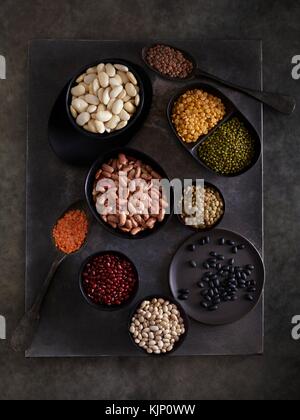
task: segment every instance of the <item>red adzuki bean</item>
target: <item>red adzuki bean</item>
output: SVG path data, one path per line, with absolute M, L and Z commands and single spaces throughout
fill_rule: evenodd
M 91 301 L 96 304 L 101 304 L 110 306 L 115 305 L 120 305 L 130 298 L 131 294 L 132 294 L 137 280 L 135 268 L 131 262 L 124 257 L 111 254 L 107 254 L 99 256 L 95 256 L 86 266 L 83 271 L 83 288 L 86 294 Z

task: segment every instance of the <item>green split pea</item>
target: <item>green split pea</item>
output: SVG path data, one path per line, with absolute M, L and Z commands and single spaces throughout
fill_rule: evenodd
M 206 140 L 199 146 L 199 157 L 210 169 L 222 175 L 234 175 L 239 173 L 248 168 L 251 164 L 255 156 L 255 143 L 251 135 L 243 122 L 239 118 L 235 117 L 225 123 L 220 127 Z

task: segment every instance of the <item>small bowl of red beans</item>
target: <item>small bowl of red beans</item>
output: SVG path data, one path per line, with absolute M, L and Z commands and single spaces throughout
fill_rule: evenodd
M 82 264 L 79 275 L 79 283 L 81 292 L 86 302 L 96 309 L 100 310 L 113 311 L 121 309 L 128 306 L 132 302 L 136 296 L 139 288 L 139 277 L 138 272 L 134 264 L 128 257 L 121 253 L 116 251 L 103 251 L 95 254 L 87 258 Z

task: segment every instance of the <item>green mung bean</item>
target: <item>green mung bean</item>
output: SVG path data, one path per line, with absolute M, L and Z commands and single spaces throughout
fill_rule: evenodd
M 239 173 L 248 168 L 251 164 L 255 156 L 255 144 L 251 135 L 243 122 L 239 118 L 235 117 L 225 123 L 220 127 L 206 140 L 199 146 L 199 157 L 207 166 L 217 173 L 224 175 L 234 175 Z

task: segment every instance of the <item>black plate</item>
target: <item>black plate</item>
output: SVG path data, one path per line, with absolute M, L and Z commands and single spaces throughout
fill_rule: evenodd
M 248 240 L 237 233 L 221 229 L 217 229 L 207 234 L 199 233 L 194 235 L 182 245 L 175 255 L 170 268 L 170 288 L 175 299 L 179 302 L 190 317 L 197 321 L 207 325 L 224 325 L 236 322 L 244 317 L 255 308 L 261 298 L 264 286 L 265 273 L 263 261 L 257 250 Z M 237 264 L 241 266 L 250 264 L 255 266 L 255 270 L 251 279 L 257 282 L 257 291 L 253 293 L 254 301 L 250 302 L 242 297 L 235 302 L 227 302 L 221 304 L 218 311 L 214 312 L 209 312 L 200 306 L 201 298 L 201 289 L 196 285 L 207 271 L 215 271 L 211 269 L 208 270 L 203 268 L 203 262 L 209 258 L 209 253 L 213 251 L 226 256 L 225 261 L 234 258 Z M 219 245 L 219 238 L 224 238 L 246 246 L 245 250 L 240 250 L 236 256 L 232 252 L 232 246 L 224 245 Z M 188 301 L 182 301 L 178 299 L 180 289 L 190 289 L 190 295 Z M 210 239 L 210 245 L 200 245 L 200 241 L 204 236 L 208 236 Z M 198 267 L 193 269 L 189 263 L 191 260 L 196 260 Z M 196 244 L 197 246 L 195 253 L 189 250 L 189 245 Z M 248 293 L 245 291 L 240 291 L 242 295 Z
M 86 132 L 79 127 L 72 121 L 66 105 L 66 100 L 72 81 L 61 92 L 53 108 L 50 116 L 48 129 L 50 145 L 57 156 L 65 162 L 73 165 L 84 166 L 91 165 L 97 157 L 115 148 L 119 147 L 126 146 L 143 125 L 149 113 L 152 103 L 153 94 L 151 80 L 143 69 L 139 66 L 130 64 L 130 67 L 134 69 L 136 73 L 142 81 L 144 101 L 141 104 L 141 111 L 133 118 L 131 122 L 125 129 L 111 135 L 97 136 L 91 133 Z M 117 60 L 124 62 L 124 60 Z
M 102 220 L 96 209 L 93 195 L 93 191 L 96 174 L 103 164 L 108 162 L 111 158 L 116 158 L 118 154 L 122 153 L 128 156 L 136 158 L 149 165 L 160 175 L 165 179 L 170 180 L 163 168 L 151 157 L 137 150 L 128 148 L 120 148 L 108 153 L 97 160 L 92 166 L 87 176 L 85 186 L 85 194 L 88 205 L 95 218 L 105 229 L 121 238 L 134 240 L 146 238 L 156 233 L 164 227 L 172 217 L 174 209 L 174 193 L 172 187 L 170 193 L 170 214 L 167 214 L 162 222 L 157 222 L 153 229 L 149 229 L 141 232 L 135 236 L 121 231 L 112 227 L 107 223 Z
M 237 108 L 230 100 L 230 99 L 219 90 L 213 86 L 205 83 L 192 83 L 194 84 L 187 85 L 175 94 L 169 102 L 167 110 L 167 115 L 170 127 L 177 138 L 186 150 L 202 165 L 208 170 L 220 176 L 229 177 L 235 177 L 243 174 L 250 170 L 257 162 L 261 155 L 261 141 L 259 135 L 253 126 L 249 121 Z M 199 157 L 198 150 L 201 144 L 206 140 L 222 125 L 234 117 L 238 117 L 245 125 L 249 131 L 255 143 L 255 157 L 250 165 L 242 171 L 233 175 L 222 175 L 216 172 L 206 165 Z M 222 121 L 221 121 L 206 135 L 201 136 L 195 143 L 185 143 L 178 134 L 176 129 L 172 122 L 172 113 L 175 102 L 177 101 L 182 94 L 191 89 L 201 89 L 211 94 L 220 98 L 224 103 L 226 110 L 226 114 Z
M 169 296 L 169 297 L 157 294 L 155 295 L 147 296 L 140 301 L 130 315 L 128 323 L 128 331 L 131 340 L 134 346 L 138 348 L 140 352 L 144 353 L 146 355 L 154 357 L 165 357 L 174 353 L 182 346 L 186 339 L 188 335 L 189 331 L 189 321 L 188 317 L 180 303 Z M 184 323 L 185 329 L 185 334 L 181 335 L 179 340 L 174 346 L 173 350 L 167 353 L 163 353 L 158 355 L 154 354 L 149 354 L 135 342 L 133 335 L 130 332 L 130 328 L 132 319 L 143 302 L 147 300 L 151 301 L 154 298 L 158 299 L 162 299 L 176 305 L 180 313 Z

